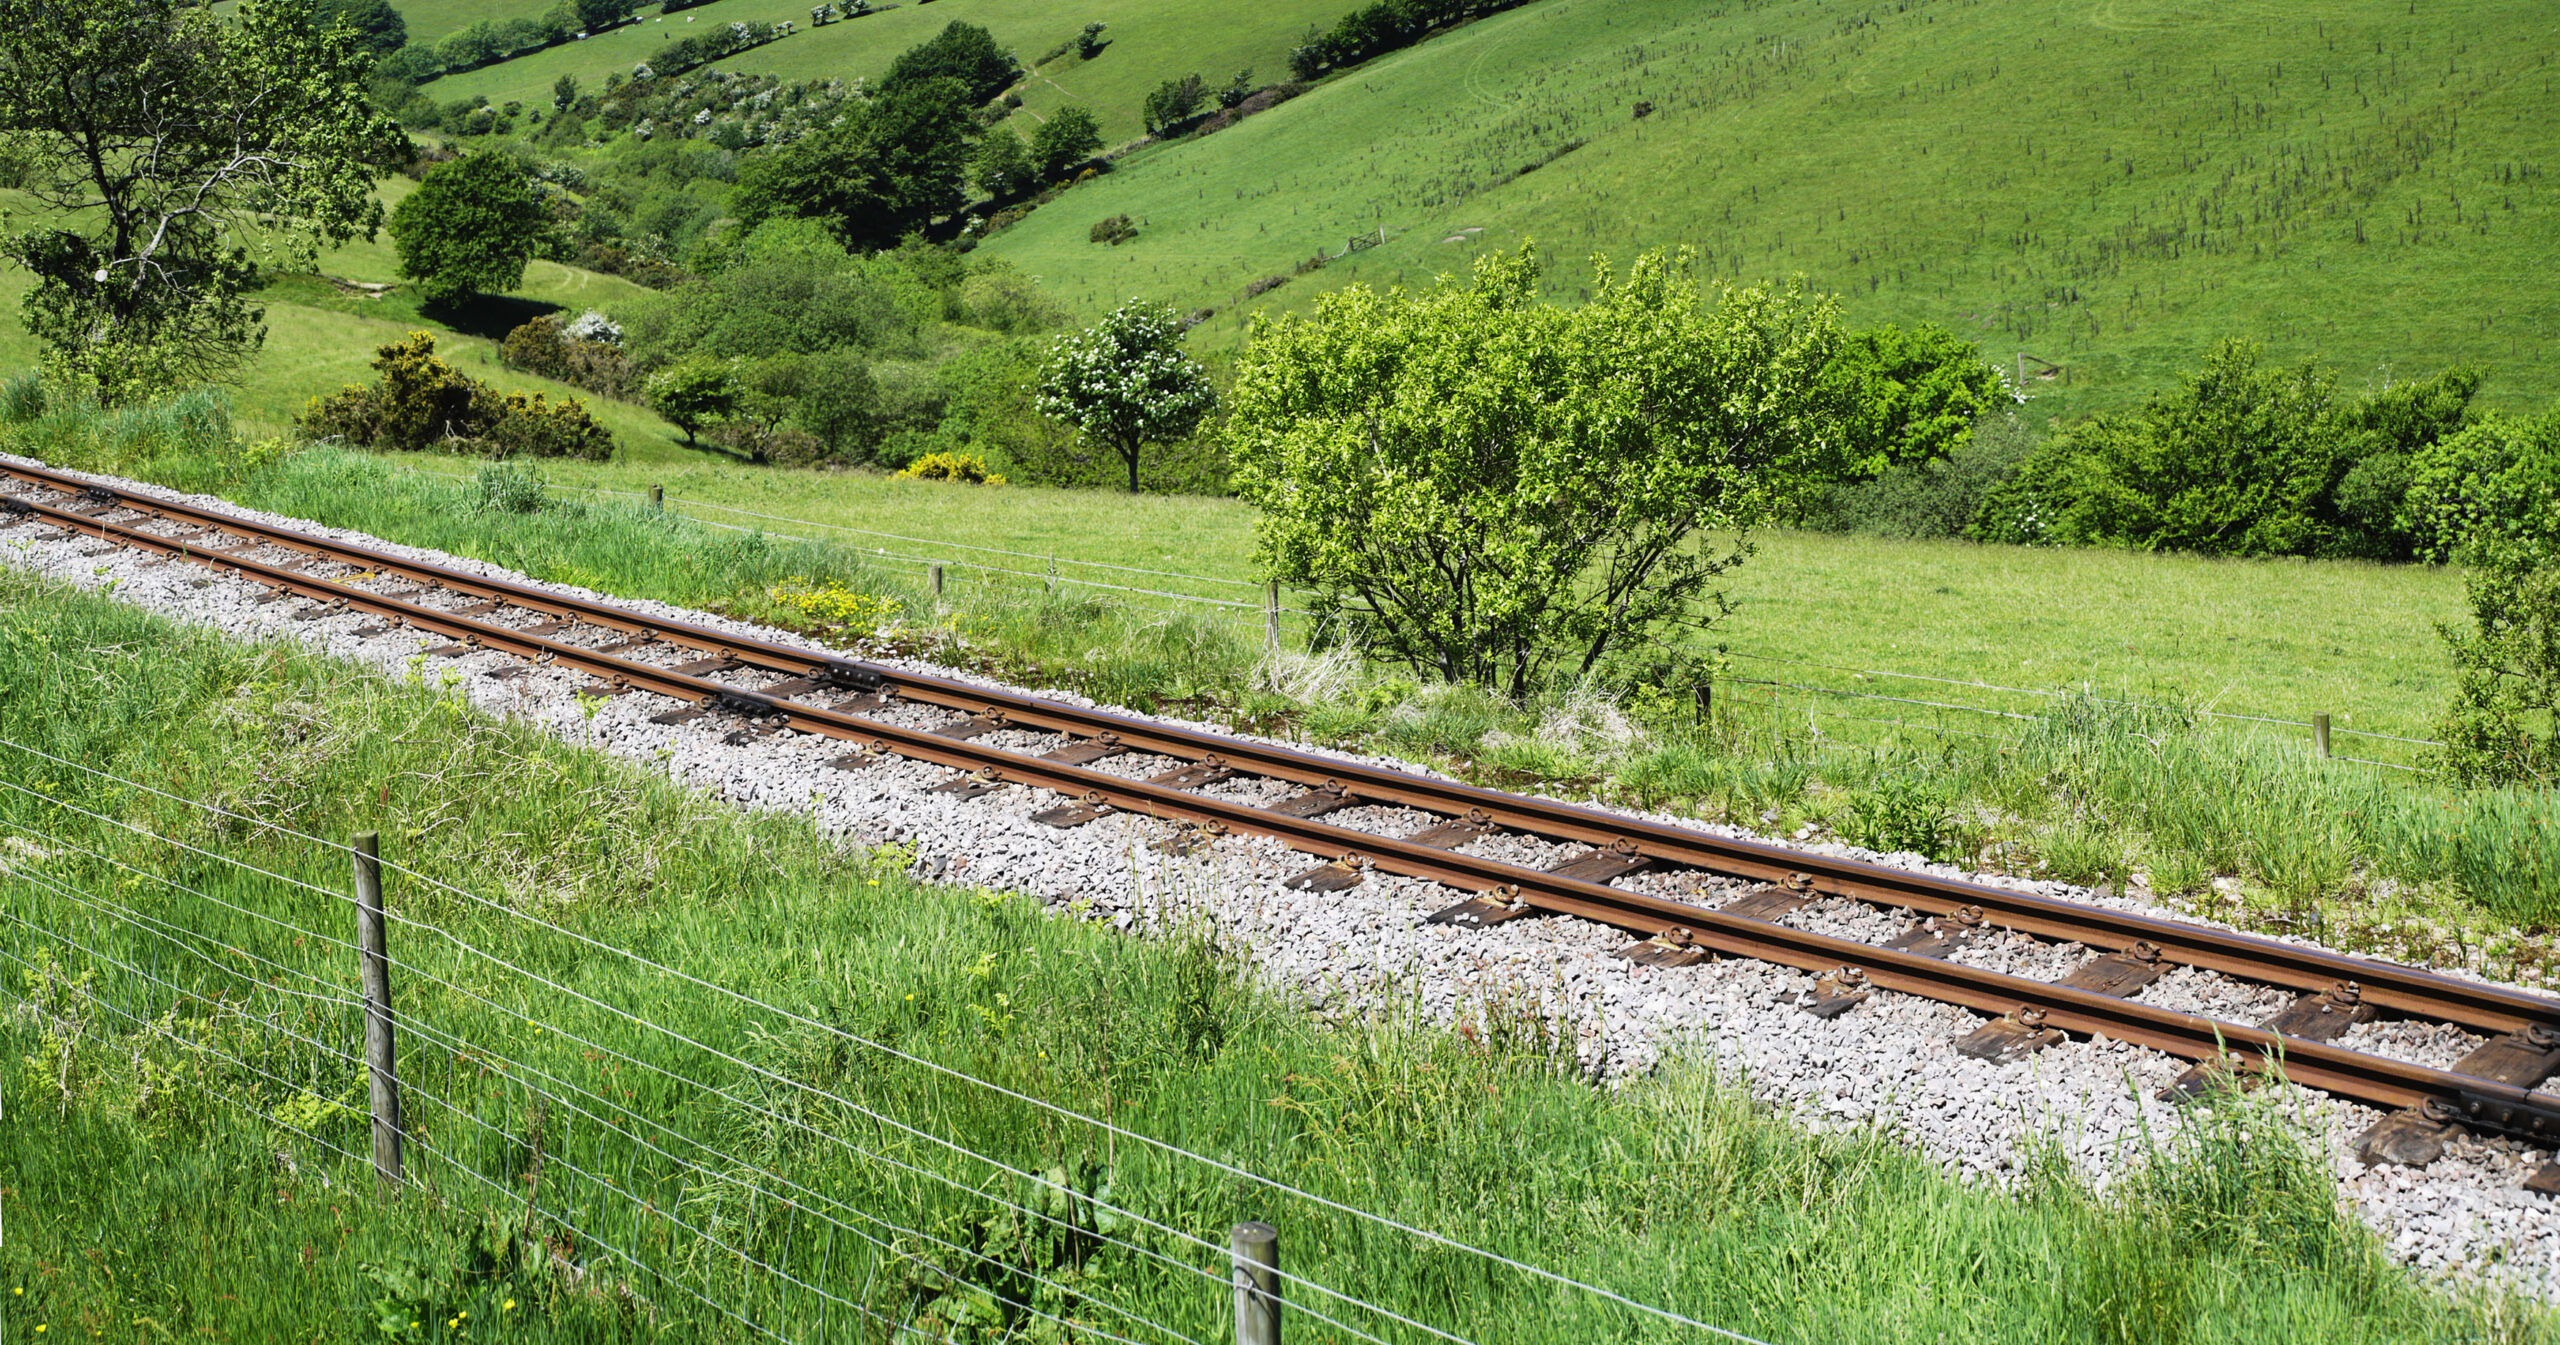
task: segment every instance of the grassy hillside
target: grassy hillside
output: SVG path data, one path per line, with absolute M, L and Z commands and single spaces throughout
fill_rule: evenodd
M 937 4 L 912 4 L 815 29 L 807 27 L 808 0 L 722 0 L 662 18 L 652 13 L 641 24 L 430 83 L 425 90 L 442 102 L 485 94 L 492 102 L 547 106 L 553 83 L 566 72 L 593 89 L 610 73 L 626 74 L 671 37 L 734 21 L 794 21 L 801 29 L 791 37 L 722 63 L 721 67 L 794 79 L 875 78 L 900 53 L 960 19 L 986 27 L 1028 66 L 1073 37 L 1088 22 L 1105 22 L 1107 46 L 1090 62 L 1070 54 L 1042 66 L 1023 90 L 1026 111 L 1035 119 L 1070 101 L 1092 107 L 1113 143 L 1141 134 L 1140 110 L 1145 95 L 1166 78 L 1197 72 L 1214 85 L 1249 66 L 1266 82 L 1287 78 L 1287 54 L 1310 25 L 1330 23 L 1351 7 L 1346 0 L 1277 0 L 1243 11 L 1211 0 L 1095 0 L 1068 10 L 1046 0 L 945 0 Z M 416 11 L 481 9 L 476 0 L 448 0 L 441 4 L 401 5 L 415 32 L 423 30 Z
M 2560 194 L 2549 177 L 2547 9 L 2528 0 L 2465 0 L 2416 13 L 2394 0 L 2320 0 L 2300 5 L 1926 1 L 1886 8 L 1824 0 L 1715 5 L 1692 0 L 1551 0 L 1466 27 L 1374 63 L 1215 137 L 1144 154 L 991 242 L 1083 312 L 1141 293 L 1224 310 L 1203 336 L 1234 343 L 1249 310 L 1304 306 L 1319 289 L 1351 280 L 1420 282 L 1486 249 L 1536 240 L 1555 258 L 1550 288 L 1569 299 L 1586 278 L 1584 256 L 1684 244 L 1711 274 L 1747 281 L 1796 273 L 1842 296 L 1856 322 L 1936 320 L 1973 336 L 2003 362 L 2021 350 L 2063 365 L 2059 378 L 2035 385 L 2047 411 L 2074 411 L 2131 399 L 2231 334 L 2261 337 L 2282 357 L 2318 354 L 2360 379 L 2475 359 L 2490 371 L 2489 403 L 2538 406 L 2560 392 L 2560 373 L 2541 355 L 2560 328 L 2560 296 L 2541 275 L 2560 238 Z M 1244 285 L 1381 226 L 1391 241 L 1247 304 Z M 1125 211 L 1143 222 L 1136 241 L 1112 249 L 1086 241 L 1093 220 Z

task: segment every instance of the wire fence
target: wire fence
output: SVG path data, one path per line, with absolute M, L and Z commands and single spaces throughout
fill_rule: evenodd
M 1028 1337 L 1196 1345 L 1227 1339 L 1236 1273 L 1224 1223 L 1203 1224 L 1200 1194 L 1213 1191 L 1322 1247 L 1368 1247 L 1375 1255 L 1280 1270 L 1288 1313 L 1338 1341 L 1468 1341 L 1458 1324 L 1380 1302 L 1368 1264 L 1422 1253 L 1459 1258 L 1521 1300 L 1621 1339 L 1751 1338 L 1629 1295 L 1391 1217 L 979 1076 L 588 934 L 393 860 L 382 860 L 406 1183 L 503 1231 L 488 1250 L 500 1280 L 641 1305 L 664 1322 L 693 1320 L 761 1338 L 990 1341 Z M 10 962 L 11 1019 L 71 1056 L 81 1040 L 116 1036 L 110 1055 L 172 1060 L 200 1094 L 293 1142 L 296 1158 L 342 1186 L 370 1183 L 367 1012 L 352 933 L 362 908 L 322 874 L 346 871 L 358 852 L 344 844 L 0 738 L 0 957 Z M 29 779 L 75 773 L 122 801 L 152 800 L 202 820 L 202 835 L 250 835 L 280 856 L 260 864 Z M 972 1130 L 953 1118 L 992 1109 L 1016 1121 Z M 815 1056 L 838 1059 L 827 1083 L 800 1066 Z M 1058 1156 L 1081 1148 L 1116 1154 L 1107 1166 Z M 1011 1152 L 985 1134 L 1024 1137 Z

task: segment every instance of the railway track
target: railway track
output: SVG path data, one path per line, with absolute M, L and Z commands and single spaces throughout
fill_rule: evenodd
M 1379 872 L 1443 884 L 1455 899 L 1429 919 L 1466 928 L 1555 915 L 1599 922 L 1633 937 L 1620 956 L 1669 968 L 1720 956 L 1753 958 L 1816 974 L 1804 1011 L 1830 1017 L 1852 1011 L 1877 990 L 1914 994 L 1986 1016 L 1956 1049 L 1994 1061 L 2017 1060 L 2074 1034 L 2107 1036 L 2195 1062 L 2171 1091 L 2199 1092 L 2219 1070 L 2245 1076 L 2277 1067 L 2293 1081 L 2393 1113 L 2356 1142 L 2367 1162 L 2429 1163 L 2459 1128 L 2560 1148 L 2560 1096 L 2534 1091 L 2560 1070 L 2560 999 L 2232 932 L 1737 840 L 1536 797 L 1508 794 L 794 648 L 452 569 L 37 468 L 0 465 L 0 532 L 42 526 L 234 575 L 302 605 L 296 617 L 352 615 L 445 640 L 429 657 L 488 651 L 516 658 L 492 677 L 547 667 L 589 674 L 588 694 L 665 697 L 664 723 L 704 722 L 738 742 L 787 731 L 825 735 L 849 746 L 831 765 L 857 771 L 895 756 L 951 769 L 935 790 L 966 800 L 1018 784 L 1058 796 L 1035 820 L 1064 829 L 1127 813 L 1162 822 L 1155 849 L 1186 854 L 1230 836 L 1266 836 L 1316 861 L 1286 882 L 1299 890 L 1344 890 Z M 2296 993 L 2289 1006 L 2262 1023 L 2225 1022 L 2143 1003 L 2141 990 L 2180 965 Z M 2351 1027 L 2384 1014 L 2446 1024 L 2489 1038 L 2445 1070 L 2337 1046 Z M 2070 974 L 2045 982 L 1962 964 L 1953 953 L 2002 931 L 2094 950 Z M 1874 944 L 1793 928 L 1782 917 L 1823 898 L 1909 914 L 1899 936 Z M 1751 885 L 1714 907 L 1617 885 L 1640 873 L 1656 886 L 1691 875 Z M 1509 835 L 1583 848 L 1542 869 L 1470 853 L 1475 843 Z M 1423 813 L 1429 824 L 1392 837 L 1327 820 L 1369 804 Z M 1257 803 L 1201 791 L 1234 779 L 1276 782 L 1295 791 Z M 1170 767 L 1139 777 L 1098 768 L 1117 757 L 1168 759 Z M 979 742 L 1006 729 L 1041 735 L 1045 752 Z M 2525 1185 L 2560 1195 L 2560 1164 L 2544 1164 Z

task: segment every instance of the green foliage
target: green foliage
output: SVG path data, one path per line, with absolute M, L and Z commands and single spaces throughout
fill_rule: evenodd
M 2394 500 L 2382 489 L 2373 508 L 2387 502 L 2396 506 L 2396 520 L 2422 559 L 2446 561 L 2470 546 L 2543 548 L 2560 542 L 2560 406 L 2536 419 L 2491 415 L 2395 462 L 2403 493 Z
M 1676 633 L 1705 626 L 1721 610 L 1711 585 L 1745 553 L 1724 554 L 1710 539 L 1769 522 L 1832 468 L 1836 390 L 1821 378 L 1841 339 L 1831 305 L 1797 290 L 1704 290 L 1684 274 L 1687 257 L 1644 256 L 1623 278 L 1600 268 L 1589 305 L 1564 310 L 1535 301 L 1540 260 L 1527 252 L 1479 261 L 1472 283 L 1445 282 L 1419 294 L 1355 286 L 1323 297 L 1313 316 L 1262 323 L 1239 373 L 1228 436 L 1240 493 L 1265 511 L 1258 555 L 1275 579 L 1312 590 L 1319 614 L 1356 621 L 1371 651 L 1440 679 L 1498 684 L 1519 697 L 1556 675 L 1583 678 L 1616 646 L 1685 646 Z
M 604 396 L 632 401 L 642 394 L 642 372 L 620 347 L 607 342 L 586 340 L 571 336 L 557 317 L 546 314 L 530 320 L 509 333 L 499 351 L 504 366 L 548 377 Z
M 1969 857 L 1947 853 L 1946 843 L 1951 824 L 1949 801 L 1940 788 L 1924 780 L 1890 775 L 1851 797 L 1849 814 L 1839 833 L 1853 844 L 1884 853 L 1913 852 L 1934 861 Z
M 1529 0 L 1375 0 L 1343 17 L 1331 29 L 1312 34 L 1291 53 L 1292 72 L 1298 80 L 1311 80 L 1328 71 L 1347 67 L 1414 43 L 1438 26 L 1514 8 Z
M 484 148 L 435 167 L 391 215 L 390 230 L 399 252 L 401 276 L 418 281 L 429 302 L 448 306 L 476 294 L 498 294 L 521 283 L 524 267 L 544 232 L 546 221 L 525 171 L 511 155 Z
M 412 451 L 441 445 L 479 453 L 606 460 L 615 448 L 612 436 L 574 399 L 553 406 L 543 394 L 502 393 L 459 372 L 436 355 L 434 335 L 421 331 L 379 349 L 373 366 L 381 376 L 375 386 L 350 386 L 311 401 L 296 423 L 305 438 Z
M 741 394 L 733 369 L 727 363 L 696 357 L 649 375 L 646 386 L 652 408 L 686 433 L 689 444 L 694 442 L 697 429 L 732 413 Z
M 1093 21 L 1084 25 L 1072 42 L 1080 59 L 1090 60 L 1097 56 L 1106 44 L 1102 36 L 1109 26 L 1105 22 Z
M 1976 421 L 2011 402 L 2006 382 L 1973 343 L 1930 323 L 1907 329 L 1886 327 L 1853 333 L 1845 340 L 1830 375 L 1843 385 L 1842 401 L 1847 410 L 1847 472 L 1854 478 L 1874 477 L 1896 467 L 1946 458 L 1967 440 Z
M 387 56 L 403 47 L 409 38 L 404 19 L 388 0 L 318 0 L 314 7 L 316 16 L 324 25 L 342 25 L 357 35 L 360 46 L 377 58 Z
M 579 95 L 579 85 L 575 75 L 563 73 L 553 84 L 552 105 L 555 111 L 566 112 L 577 102 Z
M 2035 431 L 2013 412 L 1984 417 L 1942 457 L 1905 462 L 1871 478 L 1832 485 L 1807 507 L 1800 521 L 1803 526 L 1831 531 L 1914 538 L 1962 538 L 1973 527 L 1991 493 L 2005 482 L 2035 453 L 2039 440 Z
M 1134 239 L 1139 232 L 1135 223 L 1124 213 L 1095 222 L 1090 232 L 1091 241 L 1101 244 L 1118 245 Z
M 480 509 L 496 512 L 520 514 L 538 512 L 547 502 L 546 482 L 539 470 L 530 464 L 516 461 L 501 461 L 482 467 L 477 474 L 478 502 Z
M 1100 150 L 1102 145 L 1098 119 L 1087 109 L 1073 105 L 1057 110 L 1034 134 L 1028 146 L 1028 153 L 1034 171 L 1042 182 L 1054 182 L 1062 179 Z
M 768 219 L 737 241 L 728 261 L 713 273 L 684 282 L 661 296 L 626 306 L 630 349 L 644 365 L 662 365 L 694 354 L 722 360 L 850 348 L 872 353 L 920 353 L 922 332 L 942 314 L 942 298 L 894 254 L 855 257 L 816 220 Z
M 981 141 L 970 169 L 971 181 L 991 198 L 999 202 L 1024 193 L 1036 184 L 1031 161 L 1020 137 L 1008 127 L 1000 125 L 989 131 Z
M 2465 369 L 2362 399 L 2340 397 L 2334 376 L 2308 361 L 2289 369 L 2263 366 L 2258 346 L 2235 340 L 2223 343 L 2174 391 L 2154 394 L 2139 413 L 2093 417 L 2054 437 L 1988 500 L 1973 532 L 1985 540 L 2034 543 L 2105 544 L 2235 555 L 2407 554 L 2405 536 L 2375 533 L 2377 511 L 2388 501 L 2391 483 L 2369 470 L 2341 500 L 2341 490 L 2362 464 L 2418 452 L 2459 426 L 2479 378 Z
M 2560 648 L 2560 568 L 2547 541 L 2521 543 L 2483 535 L 2469 549 L 2467 587 L 2472 609 L 2471 628 L 2439 627 L 2458 676 L 2454 696 L 2436 732 L 2445 745 L 2438 754 L 2440 765 L 2455 778 L 2469 784 L 2535 783 L 2546 787 L 2560 780 Z
M 1208 99 L 1208 92 L 1200 76 L 1194 73 L 1177 79 L 1168 79 L 1147 97 L 1142 112 L 1142 121 L 1149 134 L 1158 133 L 1191 118 Z
M 373 169 L 398 154 L 399 133 L 366 99 L 360 78 L 366 61 L 354 32 L 325 26 L 296 0 L 251 0 L 230 14 L 184 0 L 127 0 L 108 7 L 0 0 L 0 121 L 9 125 L 19 187 L 47 208 L 37 224 L 0 241 L 0 252 L 36 276 L 23 308 L 28 330 L 45 343 L 58 375 L 110 401 L 218 376 L 248 357 L 264 339 L 263 313 L 247 299 L 273 272 L 309 269 L 320 246 L 370 236 L 382 217 L 371 193 Z
M 970 140 L 975 131 L 966 86 L 951 78 L 902 83 L 873 100 L 844 103 L 841 122 L 770 152 L 751 156 L 739 167 L 734 212 L 750 226 L 775 217 L 794 216 L 824 221 L 850 249 L 883 250 L 966 203 L 962 187 L 972 159 Z
M 1021 66 L 1011 52 L 998 47 L 992 34 L 983 26 L 955 20 L 935 37 L 904 52 L 894 60 L 877 85 L 884 96 L 946 79 L 959 82 L 968 102 L 974 105 L 990 100 L 1021 77 Z
M 1204 370 L 1180 351 L 1183 326 L 1170 307 L 1131 300 L 1085 331 L 1060 338 L 1040 376 L 1038 406 L 1043 413 L 1076 426 L 1086 437 L 1116 451 L 1126 466 L 1129 492 L 1140 490 L 1140 460 L 1146 447 L 1189 436 L 1217 402 Z

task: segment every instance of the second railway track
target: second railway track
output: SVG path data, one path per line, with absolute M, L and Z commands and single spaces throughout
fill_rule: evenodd
M 837 738 L 849 748 L 832 764 L 858 771 L 894 756 L 950 769 L 936 790 L 966 800 L 1017 784 L 1056 795 L 1034 819 L 1064 829 L 1125 813 L 1161 822 L 1153 845 L 1179 854 L 1234 836 L 1270 837 L 1313 861 L 1288 884 L 1315 891 L 1353 887 L 1374 871 L 1443 884 L 1452 898 L 1431 920 L 1467 928 L 1547 915 L 1596 921 L 1632 936 L 1622 956 L 1668 968 L 1722 956 L 1755 958 L 1817 975 L 1806 1013 L 1852 1013 L 1876 990 L 1913 994 L 1986 1016 L 1957 1049 L 1991 1060 L 2019 1059 L 2073 1034 L 2106 1035 L 2198 1063 L 2173 1088 L 2201 1088 L 2211 1067 L 2246 1074 L 2276 1065 L 2293 1081 L 2393 1113 L 2358 1142 L 2367 1160 L 2426 1163 L 2458 1128 L 2560 1145 L 2560 1097 L 2535 1090 L 2560 1071 L 2560 999 L 2204 926 L 1797 851 L 1530 796 L 1498 792 L 995 688 L 844 659 L 422 561 L 36 467 L 0 466 L 0 529 L 51 528 L 237 575 L 306 605 L 296 615 L 350 614 L 445 641 L 434 655 L 486 651 L 591 676 L 594 694 L 665 697 L 661 722 L 705 721 L 742 743 L 788 731 Z M 2142 990 L 2177 965 L 2295 992 L 2293 1003 L 2262 1023 L 2226 1022 L 2143 1003 Z M 2341 1046 L 2335 1040 L 2379 1014 L 2445 1024 L 2490 1038 L 2443 1070 Z M 2095 950 L 2069 974 L 2044 982 L 1964 964 L 1953 955 L 1995 930 Z M 1793 927 L 1783 917 L 1824 897 L 1910 915 L 1895 938 L 1868 943 Z M 1580 848 L 1543 868 L 1473 852 L 1506 834 Z M 1641 874 L 1656 889 L 1710 877 L 1753 885 L 1716 906 L 1620 884 Z M 1424 814 L 1426 825 L 1392 836 L 1342 825 L 1337 817 L 1371 805 Z M 1203 791 L 1233 780 L 1272 781 L 1292 792 L 1255 802 Z M 1106 769 L 1121 757 L 1171 762 L 1146 777 Z M 1010 730 L 1044 735 L 1045 751 L 991 744 Z M 2526 1185 L 2560 1192 L 2560 1168 L 2546 1164 Z

